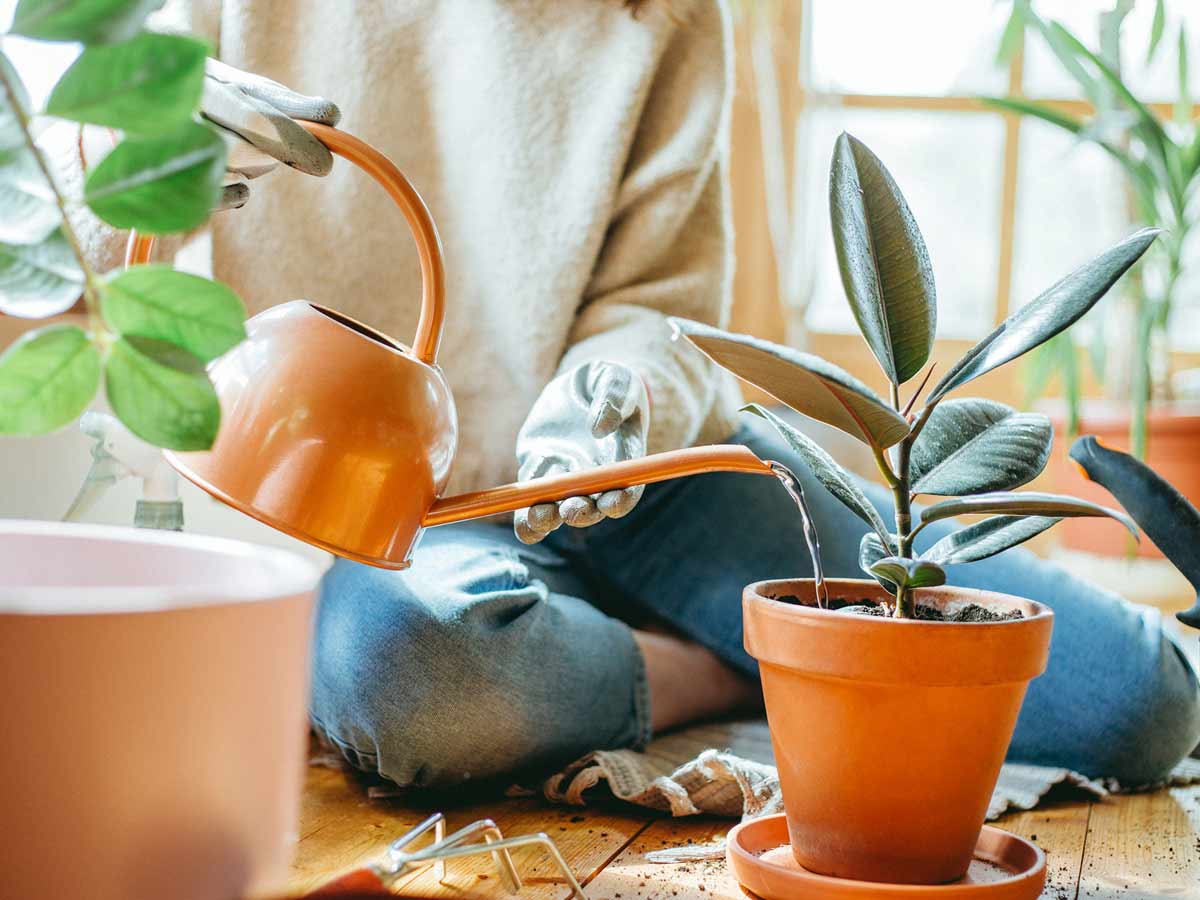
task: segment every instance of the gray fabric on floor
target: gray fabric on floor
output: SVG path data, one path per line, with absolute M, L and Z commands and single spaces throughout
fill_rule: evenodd
M 701 725 L 658 738 L 642 752 L 630 750 L 599 751 L 586 755 L 542 782 L 542 792 L 550 801 L 584 806 L 602 784 L 615 797 L 634 804 L 680 816 L 705 814 L 735 818 L 751 818 L 783 811 L 766 721 L 758 719 Z M 1033 809 L 1056 784 L 1068 783 L 1098 798 L 1112 792 L 1147 789 L 1161 785 L 1123 786 L 1110 779 L 1090 779 L 1068 769 L 1010 763 L 1003 766 L 987 812 L 989 821 L 1011 811 Z M 724 857 L 723 843 L 657 851 L 646 856 L 651 861 L 671 863 Z M 1167 783 L 1174 786 L 1200 783 L 1200 759 L 1186 759 L 1176 769 Z M 529 792 L 516 787 L 514 793 Z

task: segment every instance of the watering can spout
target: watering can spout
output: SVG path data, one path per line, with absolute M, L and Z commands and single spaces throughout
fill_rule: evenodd
M 488 516 L 546 502 L 703 473 L 725 471 L 773 475 L 772 468 L 744 446 L 713 445 L 666 452 L 597 468 L 443 498 L 457 444 L 457 418 L 449 386 L 436 360 L 444 316 L 445 275 L 438 232 L 420 195 L 393 163 L 365 142 L 329 126 L 300 122 L 334 153 L 356 164 L 382 185 L 404 214 L 421 263 L 422 295 L 418 327 L 411 348 L 332 309 L 298 299 L 267 310 L 247 321 L 247 338 L 208 367 L 222 409 L 222 425 L 210 451 L 167 453 L 166 458 L 179 472 L 223 502 L 281 531 L 346 558 L 385 568 L 404 569 L 424 527 Z M 127 265 L 148 261 L 154 240 L 132 234 L 127 251 Z
M 587 470 L 523 482 L 437 499 L 424 517 L 423 525 L 428 527 L 513 511 L 536 504 L 668 480 L 678 477 L 724 471 L 772 475 L 771 466 L 743 445 L 710 445 L 660 453 Z

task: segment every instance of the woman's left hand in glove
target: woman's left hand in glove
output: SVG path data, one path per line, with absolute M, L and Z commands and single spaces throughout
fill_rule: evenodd
M 593 360 L 551 380 L 536 401 L 518 435 L 516 449 L 521 481 L 581 470 L 645 455 L 649 413 L 648 394 L 640 376 L 624 364 Z M 607 518 L 619 518 L 631 511 L 641 497 L 644 485 L 592 495 L 572 497 L 562 501 L 540 504 L 518 511 L 514 517 L 514 532 L 526 544 L 535 544 L 564 523 L 576 527 L 587 527 Z

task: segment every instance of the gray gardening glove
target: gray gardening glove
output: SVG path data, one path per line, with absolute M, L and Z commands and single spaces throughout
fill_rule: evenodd
M 641 378 L 626 366 L 611 362 L 597 361 L 581 365 L 551 381 L 536 401 L 518 435 L 516 449 L 521 481 L 584 469 L 644 456 L 649 414 L 648 394 Z M 606 518 L 618 518 L 630 512 L 641 497 L 644 485 L 590 496 L 573 497 L 557 503 L 544 503 L 516 512 L 513 527 L 518 538 L 528 544 L 536 543 L 564 523 L 583 528 Z
M 229 147 L 226 182 L 220 209 L 241 207 L 248 198 L 248 180 L 264 175 L 282 163 L 307 174 L 325 176 L 332 168 L 332 155 L 324 145 L 293 120 L 299 119 L 335 126 L 341 117 L 338 107 L 326 99 L 299 94 L 272 80 L 240 70 L 211 58 L 207 60 L 201 111 L 204 117 L 221 129 Z

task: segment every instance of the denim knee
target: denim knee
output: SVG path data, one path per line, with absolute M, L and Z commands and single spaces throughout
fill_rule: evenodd
M 419 571 L 387 572 L 340 560 L 324 578 L 316 620 L 311 708 L 313 722 L 353 765 L 405 786 L 444 786 L 569 760 L 591 750 L 637 745 L 646 738 L 649 720 L 644 669 L 630 630 L 580 599 L 550 593 L 543 582 L 532 579 L 525 564 L 502 548 L 450 544 L 427 554 Z
M 1087 775 L 1113 777 L 1129 788 L 1161 780 L 1200 743 L 1200 690 L 1195 673 L 1177 646 L 1164 635 L 1160 663 L 1142 679 L 1124 684 L 1121 696 L 1113 697 L 1108 705 L 1098 706 L 1090 717 L 1084 741 L 1088 749 L 1075 767 Z
M 475 721 L 498 701 L 479 681 L 466 675 L 470 660 L 488 652 L 475 641 L 470 627 L 418 594 L 402 576 L 361 566 L 338 564 L 323 581 L 315 635 L 311 714 L 315 726 L 352 765 L 405 786 L 423 787 L 465 781 L 473 777 L 491 775 L 506 762 L 480 747 L 486 737 L 456 727 L 456 723 Z M 460 667 L 446 665 L 453 660 L 463 661 Z

